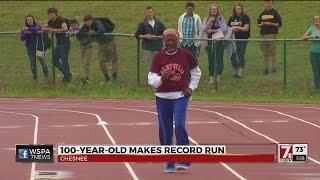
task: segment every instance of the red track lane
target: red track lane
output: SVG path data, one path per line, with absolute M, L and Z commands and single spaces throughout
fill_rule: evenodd
M 118 144 L 158 144 L 156 116 L 150 113 L 130 111 L 130 116 L 126 110 L 122 109 L 115 110 L 104 108 L 109 107 L 131 108 L 151 111 L 155 111 L 155 107 L 144 107 L 147 106 L 154 106 L 154 101 L 137 101 L 131 100 L 127 101 L 111 100 L 106 100 L 102 101 L 96 100 L 67 100 L 59 99 L 55 100 L 35 99 L 19 100 L 21 99 L 2 99 L 0 105 L 0 111 L 14 111 L 11 109 L 1 108 L 2 107 L 35 107 L 63 109 L 69 109 L 80 111 L 92 112 L 101 115 L 101 118 L 109 123 L 108 128 Z M 291 118 L 280 115 L 272 112 L 253 110 L 239 109 L 233 107 L 250 107 L 262 109 L 270 109 L 283 112 L 314 123 L 319 124 L 316 117 L 319 112 L 319 106 L 311 105 L 288 105 L 266 104 L 224 103 L 192 102 L 190 107 L 195 104 L 197 109 L 206 109 L 218 112 L 231 117 L 240 122 L 280 142 L 307 142 L 310 144 L 309 151 L 309 155 L 319 161 L 319 148 L 315 137 L 320 137 L 319 129 Z M 85 115 L 75 115 L 72 113 L 54 113 L 47 111 L 34 111 L 17 109 L 18 112 L 32 113 L 39 112 L 40 119 L 39 130 L 39 143 L 53 143 L 57 144 L 62 142 L 66 139 L 66 144 L 110 144 L 110 142 L 100 126 L 96 127 L 97 120 L 93 116 Z M 260 136 L 245 129 L 237 124 L 215 114 L 192 110 L 188 111 L 189 116 L 188 120 L 197 121 L 218 121 L 218 124 L 188 124 L 189 134 L 195 140 L 200 143 L 211 143 L 215 144 L 219 143 L 223 144 L 228 143 L 269 143 L 270 141 Z M 307 165 L 287 164 L 227 164 L 245 178 L 256 179 L 320 179 L 320 166 L 311 162 Z M 144 164 L 130 163 L 137 176 L 142 179 L 178 179 L 182 178 L 187 179 L 209 179 L 213 176 L 218 179 L 236 179 L 236 177 L 219 164 L 193 164 L 189 171 L 176 175 L 163 173 L 163 164 Z M 78 163 L 72 164 L 65 163 L 59 164 L 37 164 L 36 169 L 43 168 L 70 171 L 76 172 L 77 179 L 87 179 L 90 177 L 106 178 L 108 173 L 111 168 L 111 178 L 131 179 L 130 174 L 123 164 L 117 164 L 113 163 L 109 164 Z M 60 123 L 83 124 L 89 124 L 89 126 L 81 127 L 75 127 L 53 128 L 56 122 Z M 133 122 L 152 122 L 152 125 L 119 125 L 119 123 L 131 123 Z M 93 132 L 99 134 L 97 139 L 85 135 Z M 104 176 L 97 175 L 99 170 L 95 169 L 103 166 Z M 289 121 L 280 123 L 271 122 L 276 120 Z M 295 134 L 290 131 L 297 131 L 301 132 L 303 129 L 303 136 L 300 132 Z M 205 107 L 207 106 L 229 106 L 227 107 Z M 2 123 L 2 114 L 0 114 L 0 127 Z M 263 121 L 263 123 L 255 123 L 250 121 Z M 30 173 L 30 165 L 25 172 Z M 58 133 L 62 135 L 59 137 L 53 136 Z M 300 108 L 306 106 L 311 108 Z M 302 109 L 304 113 L 299 113 Z M 68 118 L 59 118 L 63 116 Z
M 15 150 L 11 148 L 15 148 L 15 144 L 33 144 L 34 127 L 35 123 L 35 118 L 30 116 L 15 114 L 8 114 L 0 111 L 0 158 L 1 166 L 0 170 L 1 178 L 9 177 L 5 179 L 21 179 L 19 178 L 28 179 L 31 168 L 31 164 L 27 163 L 15 163 Z
M 319 143 L 315 137 L 319 137 L 319 130 L 311 126 L 295 120 L 290 120 L 289 118 L 278 115 L 273 113 L 267 112 L 257 112 L 252 110 L 248 110 L 229 108 L 221 108 L 217 107 L 213 108 L 204 107 L 202 108 L 199 104 L 196 109 L 206 109 L 218 112 L 230 117 L 248 126 L 253 129 L 270 137 L 280 142 L 287 143 L 302 143 L 306 142 L 309 143 L 309 156 L 310 156 L 318 160 L 319 154 Z M 320 165 L 314 163 L 309 161 L 308 165 L 290 165 L 278 164 L 269 166 L 265 164 L 258 165 L 236 164 L 232 164 L 231 167 L 241 174 L 246 174 L 249 179 L 253 178 L 254 179 L 266 179 L 273 178 L 271 179 L 302 178 L 320 178 L 320 174 L 317 173 L 320 172 Z M 274 120 L 288 120 L 288 123 L 280 123 L 270 122 Z M 250 121 L 253 120 L 263 120 L 265 123 L 255 123 Z M 244 128 L 239 126 L 239 131 L 244 130 Z M 194 135 L 197 137 L 202 137 L 198 135 L 198 136 Z M 193 111 L 189 113 L 193 113 Z
M 320 146 L 319 141 L 316 137 L 320 137 L 320 129 L 305 123 L 279 114 L 262 111 L 254 111 L 254 110 L 222 108 L 217 107 L 215 108 L 202 108 L 219 112 L 225 115 L 229 116 L 258 131 L 282 143 L 296 143 L 298 142 L 303 143 L 307 142 L 309 145 L 309 155 L 320 162 Z M 262 123 L 252 122 L 251 123 L 252 119 L 257 120 L 262 120 Z M 273 122 L 275 121 L 289 121 L 287 122 Z
M 98 120 L 93 116 L 68 112 L 54 111 L 40 111 L 37 113 L 40 119 L 39 128 L 38 143 L 41 144 L 112 144 L 101 127 L 96 125 Z M 66 171 L 74 173 L 74 179 L 88 179 L 95 177 L 94 179 L 104 179 L 109 177 L 121 179 L 130 179 L 131 176 L 123 163 L 103 163 L 105 164 L 97 163 L 64 163 L 58 164 L 38 163 L 36 166 L 36 170 L 43 170 Z M 70 127 L 71 125 L 91 124 L 90 126 L 84 127 Z M 30 112 L 30 110 L 24 109 L 19 109 L 18 112 Z M 11 168 L 11 173 L 16 173 L 15 169 Z M 63 125 L 67 127 L 51 127 L 54 126 L 60 126 Z M 29 177 L 30 167 L 27 172 Z M 6 179 L 13 179 L 10 177 L 6 177 Z M 12 157 L 11 162 L 15 159 Z M 11 142 L 19 142 L 18 140 Z M 19 136 L 15 137 L 19 139 Z
M 220 141 L 222 144 L 227 143 L 268 143 L 268 141 L 261 137 L 249 132 L 245 132 L 246 130 L 240 127 L 235 126 L 235 124 L 223 118 L 210 115 L 203 116 L 204 112 L 195 112 L 189 113 L 190 119 L 198 119 L 202 120 L 209 119 L 214 119 L 219 122 L 223 122 L 225 124 L 213 124 L 216 125 L 214 128 L 207 125 L 189 125 L 190 135 L 199 139 L 206 139 L 201 143 L 208 143 L 212 142 L 216 143 Z M 265 174 L 269 178 L 272 173 L 271 177 L 284 179 L 293 169 L 285 169 L 286 165 L 281 165 L 273 164 L 269 165 L 265 164 L 249 165 L 248 167 L 252 169 L 247 168 L 246 164 L 241 164 L 240 167 L 244 167 L 245 171 L 244 175 L 251 174 L 244 177 L 253 178 L 261 178 L 261 175 Z M 116 127 L 116 131 L 112 131 L 115 128 L 111 128 L 111 133 L 118 137 L 116 133 L 122 134 L 124 128 L 120 126 Z M 299 173 L 299 170 L 303 173 L 306 167 L 305 166 L 298 165 L 294 167 L 294 171 Z M 134 129 L 137 130 L 131 133 L 137 134 L 146 132 L 147 125 L 141 133 L 140 129 L 135 126 Z M 131 112 L 129 121 L 119 120 L 122 122 L 137 122 L 135 121 L 131 121 L 131 118 L 135 119 Z M 107 108 L 97 107 L 98 111 L 102 109 L 108 110 Z M 132 143 L 133 141 L 124 136 L 129 142 L 127 143 Z M 151 111 L 155 108 L 142 108 Z M 241 138 L 241 134 L 245 134 L 245 136 Z M 112 122 L 109 118 L 108 122 Z M 119 114 L 117 113 L 109 113 L 112 114 Z M 192 172 L 194 168 L 192 165 Z M 141 107 L 136 109 L 142 109 Z M 217 128 L 216 126 L 220 127 L 222 128 Z M 140 135 L 143 137 L 146 135 Z M 119 141 L 122 139 L 119 137 Z M 198 164 L 194 166 L 200 166 Z M 315 170 L 311 170 L 312 173 Z M 157 117 L 152 117 L 154 119 Z M 149 120 L 153 122 L 154 120 Z M 141 122 L 146 122 L 145 120 Z M 141 142 L 142 144 L 146 142 Z M 211 130 L 214 129 L 214 132 Z M 135 166 L 132 167 L 135 169 Z M 298 166 L 300 169 L 297 169 Z M 233 136 L 230 134 L 234 134 Z M 214 138 L 218 138 L 215 140 Z M 239 164 L 235 165 L 238 166 Z M 146 168 L 142 169 L 145 170 Z
M 189 131 L 189 135 L 193 137 L 197 142 L 206 144 L 209 143 L 215 144 L 242 143 L 270 143 L 269 141 L 262 137 L 255 134 L 224 118 L 199 111 L 189 110 L 188 113 L 188 120 L 200 119 L 210 121 L 210 120 L 224 123 L 222 124 L 196 125 L 188 126 Z M 228 163 L 234 170 L 244 177 L 250 179 L 286 179 L 289 173 L 292 173 L 292 168 L 285 168 L 288 166 L 281 164 L 246 164 Z M 293 167 L 295 173 L 303 173 L 318 172 L 315 171 L 318 166 L 308 164 L 306 165 L 297 165 Z M 253 146 L 248 146 L 248 148 L 253 148 Z M 270 147 L 268 147 L 268 152 L 270 152 Z M 258 150 L 262 151 L 265 149 L 260 149 Z
M 130 163 L 133 169 L 139 178 L 144 179 L 155 179 L 155 180 L 164 178 L 169 180 L 172 179 L 177 179 L 184 178 L 185 180 L 198 178 L 200 177 L 208 179 L 213 175 L 219 179 L 225 178 L 229 179 L 236 178 L 234 176 L 219 164 L 200 164 L 196 166 L 192 167 L 192 171 L 183 172 L 179 172 L 180 176 L 176 176 L 172 174 L 168 174 L 164 173 L 164 163 Z M 120 144 L 134 145 L 153 144 L 155 145 L 158 144 L 158 127 L 157 125 L 119 126 L 114 126 L 110 125 L 109 128 L 110 132 L 118 142 Z M 116 123 L 148 122 L 156 122 L 156 117 L 154 114 L 139 112 L 124 110 L 121 109 L 117 110 L 109 109 L 101 107 L 102 108 L 84 108 L 94 113 L 99 113 L 103 119 L 107 119 L 107 122 L 111 124 Z

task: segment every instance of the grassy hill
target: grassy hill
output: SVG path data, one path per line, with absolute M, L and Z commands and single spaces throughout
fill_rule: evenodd
M 89 97 L 98 98 L 102 97 L 109 98 L 153 98 L 153 90 L 145 85 L 147 69 L 143 64 L 141 77 L 143 81 L 141 86 L 135 85 L 136 63 L 136 41 L 132 38 L 118 38 L 117 44 L 121 63 L 119 84 L 108 87 L 101 87 L 97 84 L 102 78 L 96 58 L 92 64 L 91 74 L 94 84 L 87 87 L 82 87 L 77 84 L 77 79 L 82 73 L 81 63 L 79 59 L 79 49 L 75 40 L 72 40 L 73 46 L 69 61 L 75 78 L 74 82 L 68 86 L 63 86 L 58 83 L 36 85 L 32 84 L 31 75 L 25 49 L 17 34 L 10 35 L 0 35 L 0 86 L 0 96 L 13 97 L 21 96 L 44 97 Z M 313 80 L 308 58 L 309 43 L 305 42 L 288 42 L 287 57 L 288 63 L 288 90 L 282 92 L 283 66 L 283 44 L 278 42 L 278 63 L 279 71 L 277 75 L 265 77 L 261 76 L 262 64 L 262 56 L 258 42 L 251 42 L 248 47 L 247 56 L 246 77 L 239 81 L 232 78 L 232 70 L 230 62 L 225 56 L 225 70 L 220 92 L 213 92 L 213 86 L 207 85 L 207 58 L 204 49 L 202 49 L 200 63 L 203 74 L 199 90 L 195 95 L 195 99 L 208 99 L 234 101 L 293 102 L 320 103 L 319 93 L 313 92 Z M 94 16 L 106 16 L 111 18 L 116 25 L 115 32 L 120 33 L 133 34 L 139 21 L 143 20 L 145 7 L 150 5 L 154 7 L 155 15 L 169 28 L 177 28 L 178 17 L 184 12 L 186 1 L 82 1 L 41 1 L 37 2 L 27 1 L 0 1 L 0 31 L 18 31 L 24 23 L 25 14 L 33 14 L 39 23 L 45 23 L 47 19 L 46 9 L 50 7 L 56 7 L 61 15 L 70 19 L 75 18 L 81 21 L 84 14 L 90 13 Z M 283 26 L 280 31 L 279 38 L 300 38 L 312 23 L 312 17 L 316 14 L 320 14 L 320 1 L 275 1 L 275 7 L 281 15 L 283 20 Z M 264 1 L 240 1 L 251 20 L 252 39 L 258 38 L 257 18 L 264 7 Z M 238 1 L 217 1 L 221 15 L 228 19 L 232 13 L 233 5 Z M 203 18 L 207 15 L 210 1 L 195 1 L 195 11 Z M 47 56 L 50 65 L 50 51 Z M 41 73 L 38 65 L 38 72 Z
M 0 15 L 1 19 L 0 26 L 0 31 L 16 30 L 20 28 L 24 21 L 25 15 L 32 14 L 37 18 L 39 22 L 43 23 L 47 21 L 46 9 L 50 7 L 54 7 L 58 8 L 60 14 L 65 17 L 82 20 L 83 15 L 89 13 L 95 16 L 106 16 L 111 18 L 116 24 L 116 32 L 123 33 L 134 33 L 137 24 L 144 16 L 144 8 L 149 5 L 153 6 L 155 10 L 155 15 L 164 22 L 167 27 L 177 28 L 177 18 L 184 12 L 186 1 L 100 1 L 28 1 L 18 1 L 14 2 L 6 1 L 0 1 Z M 275 1 L 275 7 L 283 17 L 284 25 L 280 33 L 280 37 L 295 38 L 300 37 L 301 35 L 312 22 L 312 17 L 316 14 L 320 14 L 320 1 Z M 252 25 L 253 37 L 257 37 L 258 31 L 256 24 L 259 13 L 264 9 L 264 1 L 218 1 L 217 3 L 221 12 L 221 15 L 228 19 L 232 13 L 232 8 L 235 3 L 240 2 L 244 6 L 246 13 L 251 17 Z M 195 5 L 195 10 L 202 18 L 206 16 L 208 12 L 208 8 L 212 1 L 194 1 Z

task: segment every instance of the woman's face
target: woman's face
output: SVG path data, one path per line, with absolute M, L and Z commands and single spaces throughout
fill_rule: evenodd
M 242 9 L 241 6 L 236 6 L 235 9 L 236 14 L 239 15 L 244 11 Z
M 28 25 L 33 25 L 34 23 L 34 21 L 32 17 L 27 17 L 26 21 L 27 19 L 27 22 Z
M 218 11 L 217 6 L 212 6 L 210 9 L 210 13 L 212 16 L 216 16 Z
M 320 25 L 320 16 L 315 16 L 314 19 L 314 24 L 316 25 Z

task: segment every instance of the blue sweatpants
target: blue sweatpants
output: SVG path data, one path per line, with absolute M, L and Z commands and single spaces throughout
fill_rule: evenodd
M 189 145 L 188 132 L 187 134 L 185 123 L 186 125 L 186 112 L 188 104 L 189 99 L 184 97 L 177 99 L 166 99 L 158 97 L 156 97 L 156 102 L 158 115 L 159 125 L 159 134 L 160 144 L 163 145 L 172 145 L 173 133 L 173 120 L 174 118 L 175 128 L 175 132 L 177 145 Z

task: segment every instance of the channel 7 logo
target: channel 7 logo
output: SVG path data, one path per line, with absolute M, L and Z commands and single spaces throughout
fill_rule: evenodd
M 291 149 L 293 149 L 292 145 L 281 145 L 280 148 L 280 158 L 283 159 L 287 159 L 288 161 L 292 161 L 293 154 L 293 150 Z
M 21 159 L 28 159 L 28 149 L 18 149 L 18 158 Z
M 307 162 L 308 154 L 308 144 L 278 144 L 278 162 Z

